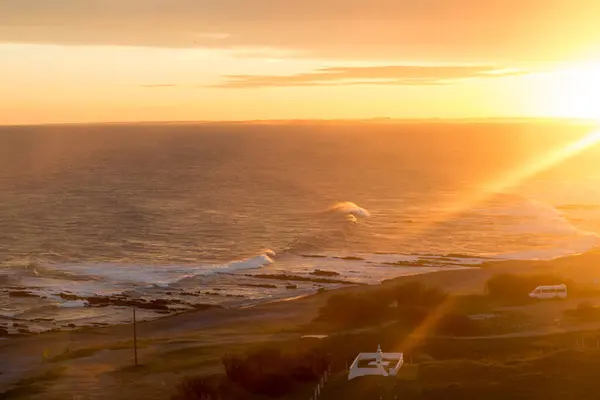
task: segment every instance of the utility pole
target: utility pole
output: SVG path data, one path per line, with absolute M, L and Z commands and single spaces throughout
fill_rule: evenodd
M 133 307 L 133 326 L 134 354 L 134 358 L 135 366 L 138 366 L 137 347 L 137 338 L 136 319 L 136 309 L 137 308 Z

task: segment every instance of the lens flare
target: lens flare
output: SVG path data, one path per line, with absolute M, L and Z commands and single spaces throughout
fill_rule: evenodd
M 450 212 L 444 214 L 444 218 L 440 218 L 424 227 L 423 233 L 434 228 L 436 224 L 449 220 L 461 212 L 470 208 L 485 200 L 492 194 L 504 191 L 541 172 L 561 163 L 595 145 L 600 143 L 600 130 L 591 133 L 563 147 L 557 149 L 509 173 L 501 179 L 490 183 L 485 190 L 469 197 L 459 203 L 453 205 Z M 409 352 L 422 342 L 426 338 L 428 333 L 439 323 L 440 319 L 452 309 L 455 301 L 453 296 L 449 296 L 446 300 L 429 314 L 429 316 L 406 337 L 399 347 L 403 352 Z

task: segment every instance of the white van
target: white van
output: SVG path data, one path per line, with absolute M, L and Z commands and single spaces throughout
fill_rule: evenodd
M 566 285 L 562 284 L 560 285 L 555 285 L 539 286 L 534 289 L 529 295 L 530 298 L 535 299 L 563 299 L 567 298 L 567 289 Z

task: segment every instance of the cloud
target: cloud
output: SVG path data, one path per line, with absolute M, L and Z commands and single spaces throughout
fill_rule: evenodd
M 211 87 L 230 88 L 283 87 L 296 86 L 326 86 L 349 85 L 401 85 L 405 86 L 442 85 L 452 83 L 460 80 L 476 78 L 491 78 L 504 76 L 524 74 L 525 71 L 510 69 L 499 69 L 488 66 L 371 66 L 367 67 L 335 67 L 321 68 L 313 72 L 290 75 L 234 75 L 226 76 L 223 82 Z
M 471 0 L 379 0 L 375 4 L 370 0 L 311 0 L 293 1 L 269 0 L 0 0 L 0 42 L 27 43 L 118 45 L 182 48 L 208 48 L 229 49 L 264 48 L 284 49 L 317 58 L 448 61 L 503 62 L 519 60 L 553 60 L 600 45 L 600 3 L 596 0 L 513 0 L 493 1 Z
M 143 84 L 145 85 L 140 85 L 140 87 L 147 88 L 169 88 L 176 87 L 179 85 L 171 84 Z

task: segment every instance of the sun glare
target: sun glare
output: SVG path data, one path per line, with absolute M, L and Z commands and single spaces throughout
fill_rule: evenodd
M 554 89 L 551 100 L 552 115 L 559 117 L 565 117 L 582 118 L 600 120 L 600 62 L 594 62 L 579 65 L 575 67 L 560 70 L 552 74 L 551 84 Z

